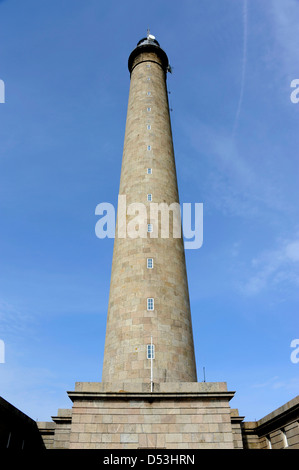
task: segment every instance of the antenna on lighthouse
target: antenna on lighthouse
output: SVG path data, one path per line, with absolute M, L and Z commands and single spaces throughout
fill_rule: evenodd
M 154 40 L 155 38 L 155 36 L 151 34 L 150 35 L 150 30 L 148 27 L 147 32 L 147 39 Z

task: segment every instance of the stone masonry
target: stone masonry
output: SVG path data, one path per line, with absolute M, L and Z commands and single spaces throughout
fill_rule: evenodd
M 69 444 L 59 433 L 53 448 L 90 449 L 140 449 L 144 448 L 179 449 L 229 449 L 238 447 L 238 435 L 232 432 L 231 410 L 229 406 L 229 401 L 235 393 L 227 391 L 226 383 L 160 383 L 155 393 L 150 393 L 148 384 L 132 385 L 134 384 L 84 383 L 76 383 L 75 391 L 68 393 L 73 403 L 71 425 L 69 429 Z M 67 418 L 70 410 L 62 410 Z M 65 425 L 62 432 L 66 431 Z
M 152 218 L 154 233 L 147 233 L 147 225 L 150 221 L 150 212 L 154 203 L 170 205 L 179 201 L 166 83 L 168 60 L 166 55 L 156 41 L 144 39 L 131 54 L 129 61 L 129 67 L 131 78 L 122 164 L 119 194 L 126 197 L 127 208 L 132 203 L 145 205 L 147 213 L 135 230 L 140 234 L 144 228 L 144 234 L 135 238 L 117 236 L 121 221 L 118 216 L 114 246 L 102 381 L 107 382 L 127 382 L 141 383 L 150 381 L 150 363 L 146 355 L 146 347 L 152 336 L 155 347 L 154 374 L 154 382 L 196 381 L 196 370 L 183 238 L 174 238 L 172 230 L 172 214 L 170 210 L 169 238 L 162 238 L 161 233 L 161 225 L 156 213 Z M 127 227 L 134 223 L 137 213 L 126 216 Z M 147 308 L 147 298 L 154 298 L 154 308 L 151 312 Z M 153 259 L 153 269 L 147 269 L 147 258 Z M 152 201 L 146 200 L 149 193 L 152 197 Z
M 102 379 L 101 383 L 76 383 L 75 390 L 67 393 L 73 402 L 72 410 L 60 410 L 54 419 L 55 431 L 52 440 L 50 427 L 43 423 L 49 446 L 54 448 L 89 449 L 139 449 L 143 448 L 180 449 L 223 449 L 242 448 L 240 425 L 242 418 L 230 409 L 229 402 L 235 393 L 227 390 L 226 383 L 197 383 L 197 379 L 183 237 L 173 226 L 173 221 L 181 220 L 176 211 L 169 211 L 169 236 L 164 232 L 163 211 L 151 212 L 155 203 L 168 207 L 179 206 L 179 201 L 166 81 L 166 75 L 169 68 L 167 56 L 153 36 L 148 36 L 140 41 L 130 55 L 128 64 L 131 78 L 119 193 L 119 200 L 113 258 Z M 148 356 L 148 345 L 154 344 L 154 358 Z M 121 210 L 125 204 L 126 209 L 124 217 Z
M 172 220 L 175 216 L 170 213 L 170 238 L 163 238 L 161 230 L 162 215 L 156 213 L 152 219 L 147 218 L 154 202 L 170 205 L 179 201 L 167 95 L 166 76 L 169 66 L 167 56 L 153 36 L 142 39 L 129 57 L 131 80 L 119 195 L 126 197 L 125 205 L 137 204 L 123 219 L 118 212 L 112 269 L 102 382 L 76 382 L 75 390 L 67 392 L 73 404 L 72 409 L 59 409 L 52 422 L 34 422 L 4 401 L 0 402 L 3 417 L 0 435 L 0 447 L 26 448 L 32 445 L 37 449 L 44 446 L 48 449 L 264 449 L 299 449 L 299 396 L 256 422 L 244 422 L 237 409 L 231 409 L 229 403 L 235 392 L 229 391 L 225 382 L 206 383 L 197 381 L 190 308 L 183 239 L 175 237 L 172 231 Z M 123 222 L 129 226 L 138 226 L 138 233 L 145 228 L 145 236 L 131 238 L 123 235 Z M 147 347 L 152 337 L 156 355 L 151 361 L 147 357 Z M 140 202 L 144 203 L 148 213 L 136 219 Z M 146 231 L 148 223 L 153 223 L 153 232 L 157 237 Z M 147 304 L 148 297 L 154 300 L 151 310 Z M 153 262 L 150 268 L 146 265 L 149 257 Z
M 244 444 L 244 448 L 253 449 L 299 449 L 299 396 L 297 396 L 258 421 L 250 422 L 244 422 L 241 426 Z

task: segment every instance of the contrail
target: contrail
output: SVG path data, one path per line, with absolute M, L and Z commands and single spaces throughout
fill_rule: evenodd
M 245 83 L 246 67 L 247 61 L 247 47 L 248 27 L 247 29 L 248 21 L 248 9 L 247 0 L 244 0 L 243 5 L 243 48 L 242 67 L 241 86 L 239 99 L 233 130 L 233 139 L 235 136 L 239 120 L 243 99 Z

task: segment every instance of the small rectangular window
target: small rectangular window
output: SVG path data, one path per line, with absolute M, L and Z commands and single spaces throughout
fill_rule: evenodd
M 147 194 L 147 201 L 151 202 L 152 200 L 152 194 Z
M 147 125 L 147 129 L 150 130 L 151 129 L 151 125 Z
M 154 309 L 154 298 L 148 298 L 147 301 L 147 310 L 149 311 L 153 311 Z
M 147 268 L 149 269 L 153 269 L 153 258 L 147 258 Z
M 151 110 L 150 106 L 149 108 L 148 106 L 147 111 L 150 112 Z
M 149 151 L 151 150 L 151 146 L 149 144 L 147 147 L 148 152 Z
M 152 174 L 152 168 L 147 168 L 147 174 Z
M 155 357 L 155 348 L 153 344 L 148 344 L 147 347 L 147 359 L 154 359 Z
M 288 442 L 286 434 L 284 427 L 281 431 L 282 433 L 283 444 L 285 448 L 288 447 Z
M 151 224 L 148 224 L 148 230 L 146 231 L 150 232 L 153 232 L 153 224 L 149 223 Z
M 147 92 L 147 95 L 150 96 L 151 94 L 151 92 Z
M 147 64 L 146 67 L 149 68 L 152 66 L 149 64 Z
M 268 449 L 272 449 L 271 438 L 270 440 L 270 435 L 267 435 L 266 437 L 267 447 Z
M 147 80 L 150 81 L 150 77 L 148 77 Z
M 10 444 L 11 436 L 11 432 L 9 432 L 7 443 L 6 448 L 9 448 Z

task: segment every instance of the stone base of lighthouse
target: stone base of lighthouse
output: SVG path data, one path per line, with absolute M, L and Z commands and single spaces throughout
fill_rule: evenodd
M 39 423 L 40 430 L 45 439 L 48 448 L 93 449 L 223 449 L 242 448 L 241 423 L 243 418 L 239 417 L 237 411 L 230 408 L 229 402 L 235 393 L 227 390 L 226 382 L 206 383 L 166 383 L 154 384 L 154 391 L 150 392 L 150 384 L 129 384 L 78 382 L 75 386 L 75 390 L 67 393 L 74 404 L 71 410 L 59 410 L 50 430 L 49 423 Z

